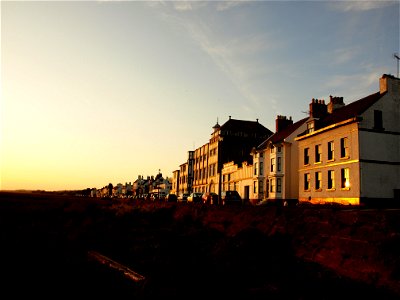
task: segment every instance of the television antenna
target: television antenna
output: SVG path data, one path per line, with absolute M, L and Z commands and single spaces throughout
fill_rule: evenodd
M 396 53 L 394 53 L 393 56 L 396 60 L 397 58 L 397 78 L 399 78 L 399 62 L 400 58 L 398 54 Z
M 309 115 L 310 113 L 310 111 L 300 111 L 303 113 Z

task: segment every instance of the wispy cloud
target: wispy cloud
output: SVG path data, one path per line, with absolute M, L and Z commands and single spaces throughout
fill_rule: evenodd
M 367 66 L 364 68 L 369 69 L 364 73 L 359 73 L 348 75 L 338 75 L 334 76 L 329 79 L 324 86 L 325 89 L 329 89 L 337 96 L 341 96 L 345 97 L 345 101 L 347 104 L 362 98 L 368 95 L 368 92 L 372 93 L 379 90 L 379 84 L 377 80 L 386 71 L 382 68 L 374 68 L 371 66 Z M 343 94 L 345 90 L 346 94 Z
M 171 0 L 147 0 L 146 2 L 149 6 L 154 7 L 161 6 L 165 6 L 169 3 L 173 8 L 173 9 L 180 12 L 193 11 L 209 6 L 210 7 L 214 7 L 216 11 L 224 11 L 246 4 L 251 3 L 252 0 L 247 0 L 225 1 L 215 0 L 211 1 L 193 0 L 181 0 L 177 1 Z M 121 1 L 119 0 L 97 0 L 100 1 Z M 129 0 L 121 0 L 124 1 L 131 1 Z
M 220 36 L 216 36 L 209 25 L 199 21 L 197 22 L 186 22 L 184 25 L 190 36 L 211 59 L 214 63 L 225 75 L 229 79 L 249 105 L 254 106 L 258 106 L 261 100 L 253 90 L 254 82 L 254 78 L 260 78 L 263 74 L 267 71 L 258 64 L 256 58 L 257 54 L 261 53 L 279 45 L 276 40 L 272 43 L 272 38 L 265 33 L 260 34 L 254 33 L 252 35 L 237 37 L 233 39 L 224 39 Z
M 358 11 L 367 11 L 389 6 L 394 5 L 399 5 L 399 1 L 387 1 L 383 0 L 379 1 L 380 0 L 370 1 L 347 1 L 343 0 L 345 1 L 335 1 L 329 2 L 329 4 L 333 9 L 345 12 Z
M 246 4 L 247 0 L 243 0 L 241 1 L 217 1 L 217 5 L 216 7 L 217 11 L 223 11 L 228 10 L 235 7 L 245 4 Z
M 360 50 L 356 47 L 353 47 L 349 48 L 343 48 L 334 50 L 330 57 L 330 61 L 335 65 L 344 64 L 349 62 L 355 57 L 359 54 Z
M 183 1 L 171 1 L 173 6 L 175 10 L 183 12 L 184 11 L 191 11 L 199 9 L 204 7 L 207 6 L 208 2 L 204 1 L 195 1 L 185 0 Z

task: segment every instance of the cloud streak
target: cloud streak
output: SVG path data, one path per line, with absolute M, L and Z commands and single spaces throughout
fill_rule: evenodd
M 344 12 L 349 12 L 360 11 L 358 12 L 374 10 L 393 5 L 399 5 L 399 1 L 336 1 L 332 2 L 329 2 L 329 5 L 335 10 L 336 10 Z

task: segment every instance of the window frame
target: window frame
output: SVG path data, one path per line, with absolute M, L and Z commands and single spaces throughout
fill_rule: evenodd
M 263 194 L 264 192 L 264 187 L 263 182 L 264 184 L 263 180 L 259 180 L 258 185 L 259 194 Z
M 350 188 L 350 169 L 348 168 L 342 168 L 341 171 L 341 176 L 340 180 L 341 184 L 341 189 L 344 190 L 349 190 Z
M 381 110 L 374 110 L 374 125 L 373 129 L 380 130 L 384 130 L 383 123 L 383 114 Z
M 349 142 L 347 137 L 344 137 L 340 139 L 340 157 L 343 158 L 349 158 L 349 146 L 348 144 Z
M 269 180 L 270 184 L 269 183 L 270 187 L 270 193 L 275 193 L 275 186 L 276 188 L 274 178 L 273 178 Z
M 322 161 L 322 146 L 321 144 L 317 144 L 316 146 L 315 144 L 315 163 L 321 163 Z
M 330 190 L 335 190 L 335 171 L 333 170 L 328 170 L 327 175 L 328 173 L 327 182 L 327 189 Z
M 315 171 L 315 190 L 317 191 L 321 191 L 322 189 L 322 173 L 321 171 L 317 171 L 316 173 Z
M 303 187 L 304 191 L 310 191 L 311 187 L 311 174 L 309 173 L 304 173 L 303 181 L 304 179 Z
M 329 161 L 333 161 L 334 159 L 334 141 L 329 141 L 327 145 L 327 160 Z
M 277 179 L 276 177 L 276 191 L 277 193 L 281 193 L 282 191 L 282 180 L 279 176 Z
M 309 165 L 310 163 L 310 158 L 309 149 L 311 148 L 306 147 L 308 148 L 304 148 L 303 159 L 303 164 L 305 165 Z

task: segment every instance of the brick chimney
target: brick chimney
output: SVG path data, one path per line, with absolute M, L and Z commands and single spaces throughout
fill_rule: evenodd
M 379 81 L 380 87 L 380 92 L 381 94 L 386 92 L 395 94 L 399 95 L 400 91 L 400 79 L 393 76 L 394 75 L 383 74 Z
M 325 105 L 325 101 L 316 99 L 313 98 L 312 101 L 309 106 L 310 116 L 310 117 L 315 118 L 320 118 L 324 117 L 327 113 L 327 105 Z
M 345 105 L 343 101 L 343 97 L 336 97 L 330 96 L 330 101 L 327 106 L 327 109 L 328 113 L 332 113 L 335 110 L 344 106 L 346 106 Z
M 278 115 L 276 119 L 276 132 L 282 131 L 284 129 L 290 125 L 294 124 L 293 123 L 291 116 L 288 120 L 286 116 Z

